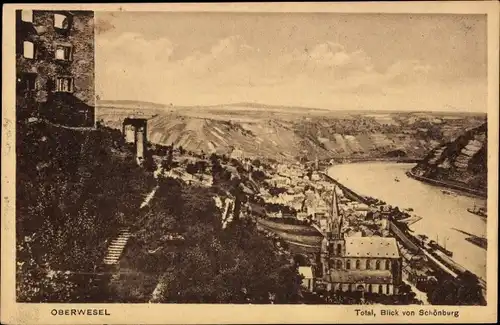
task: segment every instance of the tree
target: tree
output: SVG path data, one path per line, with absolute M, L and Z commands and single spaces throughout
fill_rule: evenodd
M 265 173 L 259 170 L 253 170 L 251 174 L 253 179 L 256 181 L 261 182 L 265 181 L 267 178 Z
M 231 223 L 224 230 L 220 226 L 220 215 L 216 211 L 210 192 L 206 189 L 186 187 L 182 189 L 183 220 L 186 224 L 184 235 L 188 238 L 186 250 L 179 254 L 163 299 L 170 302 L 185 303 L 242 303 L 250 301 L 256 303 L 269 303 L 270 297 L 275 295 L 277 301 L 285 302 L 293 301 L 296 297 L 300 283 L 297 279 L 297 273 L 295 269 L 288 265 L 288 261 L 275 253 L 273 244 L 269 240 L 258 233 L 254 224 L 245 219 Z
M 173 146 L 170 146 L 167 150 L 167 156 L 166 160 L 163 161 L 162 166 L 164 169 L 164 170 L 168 171 L 171 170 L 173 161 Z
M 300 254 L 296 254 L 293 256 L 294 262 L 297 266 L 305 266 L 309 265 L 309 263 L 307 259 L 304 255 Z
M 57 273 L 50 267 L 48 254 L 34 254 L 33 249 L 33 243 L 29 243 L 34 239 L 26 236 L 26 240 L 18 241 L 17 249 L 16 286 L 16 300 L 22 302 L 31 302 L 54 301 L 63 302 L 71 301 L 72 296 L 76 285 L 70 280 L 68 274 L 63 274 Z
M 186 167 L 186 172 L 187 172 L 192 175 L 196 174 L 198 171 L 198 169 L 196 165 L 195 164 L 189 163 Z
M 278 187 L 272 187 L 269 189 L 269 193 L 274 196 L 278 196 L 280 194 L 288 192 L 286 188 Z
M 120 142 L 120 131 L 116 132 L 104 127 L 92 132 L 80 132 L 43 125 L 32 127 L 21 127 L 18 131 L 18 166 L 16 175 L 17 185 L 16 230 L 18 249 L 16 258 L 19 266 L 18 286 L 28 285 L 32 287 L 22 299 L 29 301 L 59 301 L 63 302 L 80 301 L 86 297 L 94 297 L 100 294 L 91 289 L 96 280 L 80 273 L 94 271 L 103 259 L 107 247 L 106 239 L 113 236 L 120 224 L 132 221 L 119 216 L 125 215 L 132 219 L 141 199 L 139 195 L 149 184 L 149 178 L 141 169 L 136 166 L 130 153 L 125 161 L 117 157 L 111 149 L 126 151 L 123 147 L 116 147 Z M 53 280 L 54 288 L 50 287 L 45 281 L 47 277 Z M 29 240 L 29 249 L 22 245 L 25 240 Z M 102 285 L 99 290 L 106 288 Z
M 202 160 L 200 160 L 195 163 L 197 169 L 199 173 L 205 173 L 207 166 L 207 165 L 206 161 Z
M 152 172 L 157 168 L 156 164 L 151 153 L 152 152 L 147 152 L 145 156 L 144 163 L 144 167 L 147 171 Z
M 484 298 L 482 294 L 482 289 L 478 279 L 475 275 L 468 271 L 467 271 L 459 275 L 458 281 L 459 283 L 457 290 L 457 300 L 459 305 L 481 305 L 485 304 Z
M 467 271 L 458 276 L 456 279 L 450 278 L 440 282 L 433 290 L 430 290 L 428 294 L 430 303 L 438 305 L 484 305 L 485 301 L 482 295 L 479 282 L 476 276 Z
M 239 219 L 241 211 L 242 202 L 246 202 L 246 196 L 240 186 L 236 186 L 235 200 L 234 207 L 233 218 L 233 222 L 237 222 Z

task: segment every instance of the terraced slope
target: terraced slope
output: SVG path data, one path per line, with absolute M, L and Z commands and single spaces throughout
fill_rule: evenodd
M 120 129 L 122 121 L 127 116 L 141 114 L 145 117 L 151 118 L 148 123 L 148 139 L 153 143 L 182 146 L 187 150 L 224 153 L 229 153 L 234 148 L 242 150 L 245 157 L 269 157 L 278 160 L 293 160 L 304 157 L 310 160 L 317 156 L 319 159 L 340 158 L 381 158 L 393 151 L 403 152 L 407 157 L 422 158 L 432 149 L 456 137 L 464 128 L 478 126 L 482 121 L 480 116 L 441 116 L 438 120 L 430 114 L 414 113 L 400 113 L 382 114 L 320 110 L 249 105 L 242 104 L 200 107 L 160 107 L 149 104 L 134 106 L 130 103 L 114 107 L 108 103 L 98 109 L 98 118 L 106 125 Z
M 485 123 L 480 126 L 465 132 L 455 140 L 446 144 L 440 146 L 430 152 L 423 161 L 418 164 L 412 171 L 415 175 L 429 178 L 435 180 L 461 184 L 471 188 L 485 191 L 487 187 L 487 124 Z

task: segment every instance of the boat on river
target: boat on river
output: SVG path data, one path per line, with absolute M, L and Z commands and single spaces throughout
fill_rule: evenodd
M 455 196 L 457 196 L 457 194 L 451 191 L 447 190 L 442 190 L 442 193 L 446 195 Z
M 450 229 L 454 228 L 468 230 L 481 237 L 486 237 L 487 228 L 485 222 L 486 218 L 473 215 L 466 209 L 473 207 L 474 203 L 479 207 L 485 207 L 484 198 L 469 197 L 461 191 L 425 183 L 410 178 L 403 180 L 404 174 L 412 166 L 405 164 L 401 166 L 390 163 L 361 164 L 343 165 L 332 167 L 328 172 L 334 174 L 339 177 L 339 181 L 354 190 L 366 195 L 371 195 L 390 204 L 401 207 L 413 207 L 415 211 L 409 214 L 415 213 L 423 217 L 422 219 L 410 227 L 414 229 L 413 233 L 409 232 L 404 234 L 408 238 L 416 245 L 420 250 L 424 250 L 433 255 L 438 252 L 443 256 L 449 257 L 437 249 L 433 250 L 425 244 L 425 240 L 413 239 L 410 235 L 414 237 L 418 234 L 426 234 L 436 242 L 436 234 L 439 234 L 439 243 L 444 246 L 443 237 L 450 236 L 446 243 L 446 248 L 454 253 L 452 258 L 463 263 L 463 267 L 481 277 L 485 277 L 486 271 L 486 257 L 485 250 L 465 240 L 469 235 L 465 236 Z M 456 191 L 457 197 L 445 194 L 441 190 Z M 397 175 L 405 187 L 401 188 L 402 184 L 392 181 Z M 379 184 L 385 184 L 382 188 Z
M 453 252 L 440 245 L 439 243 L 433 240 L 431 240 L 428 244 L 428 246 L 432 249 L 441 251 L 441 252 L 450 257 L 453 257 Z
M 467 241 L 475 245 L 484 249 L 487 249 L 487 239 L 483 237 L 473 236 L 465 238 Z
M 487 217 L 486 209 L 481 207 L 482 208 L 477 208 L 474 204 L 474 207 L 472 208 L 467 208 L 467 211 L 471 213 L 479 216 L 484 218 L 488 218 Z

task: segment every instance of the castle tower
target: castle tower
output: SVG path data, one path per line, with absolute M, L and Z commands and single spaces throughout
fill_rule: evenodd
M 144 158 L 145 144 L 146 141 L 145 140 L 144 127 L 139 127 L 139 128 L 136 132 L 136 154 L 137 158 Z
M 127 143 L 134 143 L 135 147 L 135 153 L 136 159 L 144 159 L 146 155 L 147 145 L 147 118 L 131 118 L 125 118 L 122 126 L 123 130 L 123 134 Z
M 130 124 L 124 126 L 123 131 L 125 138 L 125 142 L 128 143 L 135 143 L 135 128 L 131 125 Z
M 15 42 L 16 58 L 16 115 L 19 120 L 26 120 L 33 117 L 42 118 L 56 124 L 73 127 L 95 128 L 95 107 L 96 103 L 94 75 L 95 69 L 94 32 L 95 20 L 93 11 L 27 10 L 16 10 L 16 38 Z

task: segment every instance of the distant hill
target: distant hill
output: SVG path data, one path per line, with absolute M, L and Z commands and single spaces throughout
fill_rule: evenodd
M 431 151 L 417 166 L 412 169 L 412 173 L 416 175 L 434 180 L 446 182 L 451 184 L 462 185 L 476 190 L 486 191 L 487 185 L 487 124 L 485 123 L 477 127 L 469 130 L 458 136 L 455 140 L 440 146 Z
M 98 107 L 97 118 L 110 127 L 120 129 L 124 118 L 133 115 L 149 115 L 148 130 L 148 138 L 150 142 L 160 144 L 182 146 L 188 150 L 209 152 L 228 153 L 234 148 L 240 148 L 246 157 L 266 157 L 278 160 L 296 160 L 302 158 L 313 160 L 316 156 L 320 159 L 341 158 L 387 158 L 386 153 L 397 152 L 399 157 L 422 158 L 433 148 L 453 139 L 465 128 L 476 127 L 484 121 L 484 116 L 480 115 L 473 116 L 449 113 L 438 118 L 431 113 L 427 114 L 399 113 L 336 111 L 244 103 L 210 106 L 186 107 L 153 105 L 149 108 L 139 102 L 124 102 L 106 101 L 107 105 Z
M 289 110 L 308 111 L 315 110 L 324 111 L 328 111 L 328 110 L 321 108 L 316 108 L 297 106 L 274 105 L 272 105 L 250 102 L 244 102 L 240 103 L 236 103 L 224 105 L 222 106 L 233 107 L 243 107 L 261 109 L 282 110 Z
M 455 118 L 463 116 L 480 116 L 485 117 L 487 113 L 480 113 L 457 109 L 451 112 L 447 110 L 419 111 L 409 111 L 404 109 L 400 111 L 390 110 L 370 110 L 348 109 L 330 109 L 313 107 L 277 105 L 272 105 L 253 102 L 246 102 L 222 104 L 210 105 L 194 105 L 186 106 L 134 100 L 102 100 L 97 100 L 96 107 L 123 109 L 159 110 L 174 111 L 184 110 L 195 111 L 239 111 L 243 110 L 252 111 L 260 111 L 277 112 L 285 114 L 292 114 L 311 113 L 315 115 L 332 116 L 347 114 L 359 114 L 363 115 L 374 114 L 395 114 L 419 116 L 454 116 Z
M 151 102 L 144 101 L 126 100 L 97 100 L 97 107 L 105 107 L 122 108 L 131 109 L 135 108 L 156 109 L 162 109 L 168 107 L 167 105 Z

